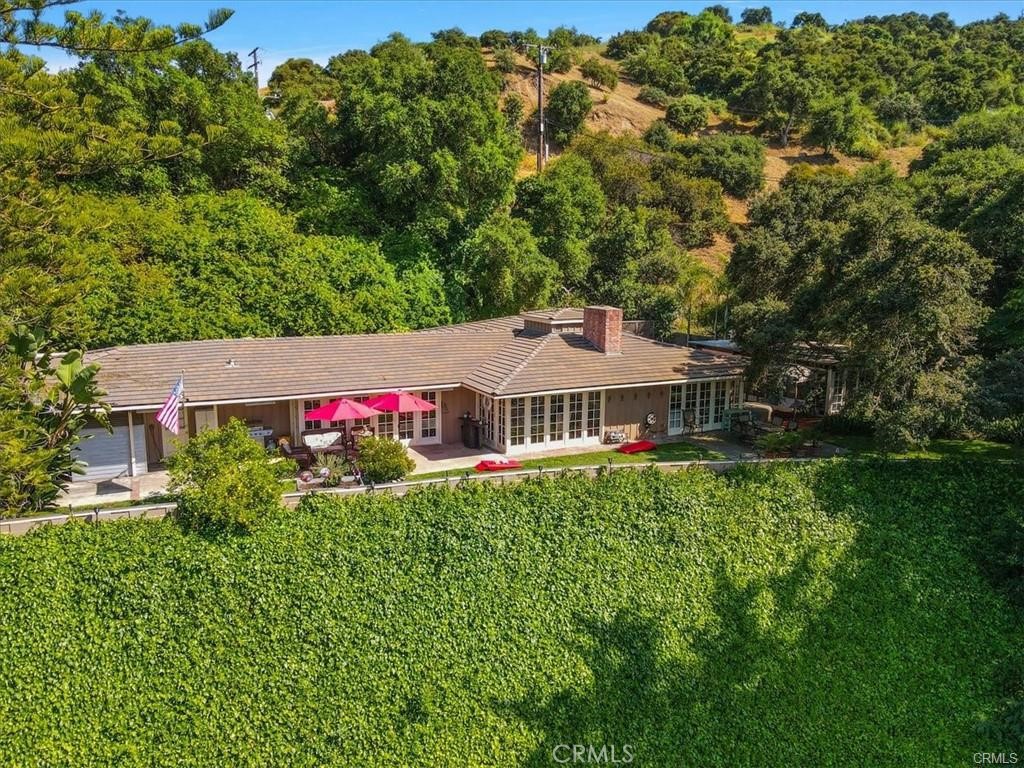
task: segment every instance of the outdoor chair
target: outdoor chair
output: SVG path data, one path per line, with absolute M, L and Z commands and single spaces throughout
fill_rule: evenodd
M 313 453 L 308 447 L 302 446 L 292 446 L 287 440 L 280 440 L 278 446 L 281 454 L 287 458 L 294 460 L 297 464 L 300 470 L 309 470 L 313 462 Z
M 697 413 L 693 410 L 685 410 L 683 413 L 683 426 L 691 436 L 696 431 L 703 433 L 703 425 L 697 418 Z

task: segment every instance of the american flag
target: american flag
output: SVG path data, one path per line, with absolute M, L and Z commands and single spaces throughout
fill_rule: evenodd
M 183 377 L 179 377 L 170 394 L 158 413 L 155 420 L 173 434 L 177 436 L 179 429 L 179 413 L 183 397 Z

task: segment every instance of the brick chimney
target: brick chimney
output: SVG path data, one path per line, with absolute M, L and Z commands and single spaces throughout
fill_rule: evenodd
M 583 336 L 601 351 L 608 355 L 621 354 L 622 346 L 622 336 L 623 314 L 621 309 L 609 306 L 589 306 L 584 309 L 583 328 Z

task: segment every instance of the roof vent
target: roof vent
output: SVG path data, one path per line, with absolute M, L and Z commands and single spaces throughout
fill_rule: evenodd
M 237 363 L 235 359 L 234 358 L 230 358 L 226 361 L 225 366 L 227 368 L 235 368 L 237 367 Z

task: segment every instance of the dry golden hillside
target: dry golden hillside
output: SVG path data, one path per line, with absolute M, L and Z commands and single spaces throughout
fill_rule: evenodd
M 620 75 L 619 86 L 610 93 L 586 83 L 595 106 L 585 122 L 588 129 L 596 131 L 607 131 L 615 135 L 632 134 L 641 136 L 656 119 L 664 117 L 664 110 L 638 101 L 640 87 Z M 838 154 L 827 157 L 819 147 L 804 147 L 797 136 L 787 148 L 770 141 L 766 144 L 765 191 L 776 189 L 784 176 L 795 165 L 802 163 L 817 165 L 835 165 L 852 171 L 874 161 Z M 537 94 L 536 71 L 533 63 L 523 56 L 517 54 L 517 70 L 504 76 L 506 93 L 515 93 L 524 99 L 527 114 L 532 114 L 536 107 Z M 731 250 L 731 242 L 720 234 L 712 245 L 689 251 L 702 262 L 717 272 L 723 269 Z M 920 156 L 922 147 L 905 146 L 883 150 L 883 157 L 891 162 L 901 175 L 906 175 L 913 160 Z M 527 176 L 536 172 L 535 135 L 530 128 L 524 128 L 524 145 L 527 151 L 519 167 L 519 176 Z M 725 195 L 725 203 L 730 222 L 744 225 L 748 220 L 748 201 Z M 569 80 L 584 81 L 578 67 L 574 67 L 565 74 L 546 72 L 544 76 L 545 101 L 550 90 L 560 83 Z M 754 125 L 730 122 L 727 127 L 713 116 L 706 132 L 715 133 L 724 130 L 752 132 Z M 492 51 L 484 49 L 484 55 L 489 67 L 495 68 Z M 550 146 L 552 159 L 558 154 L 558 147 Z M 617 62 L 601 56 L 604 61 L 617 67 Z

